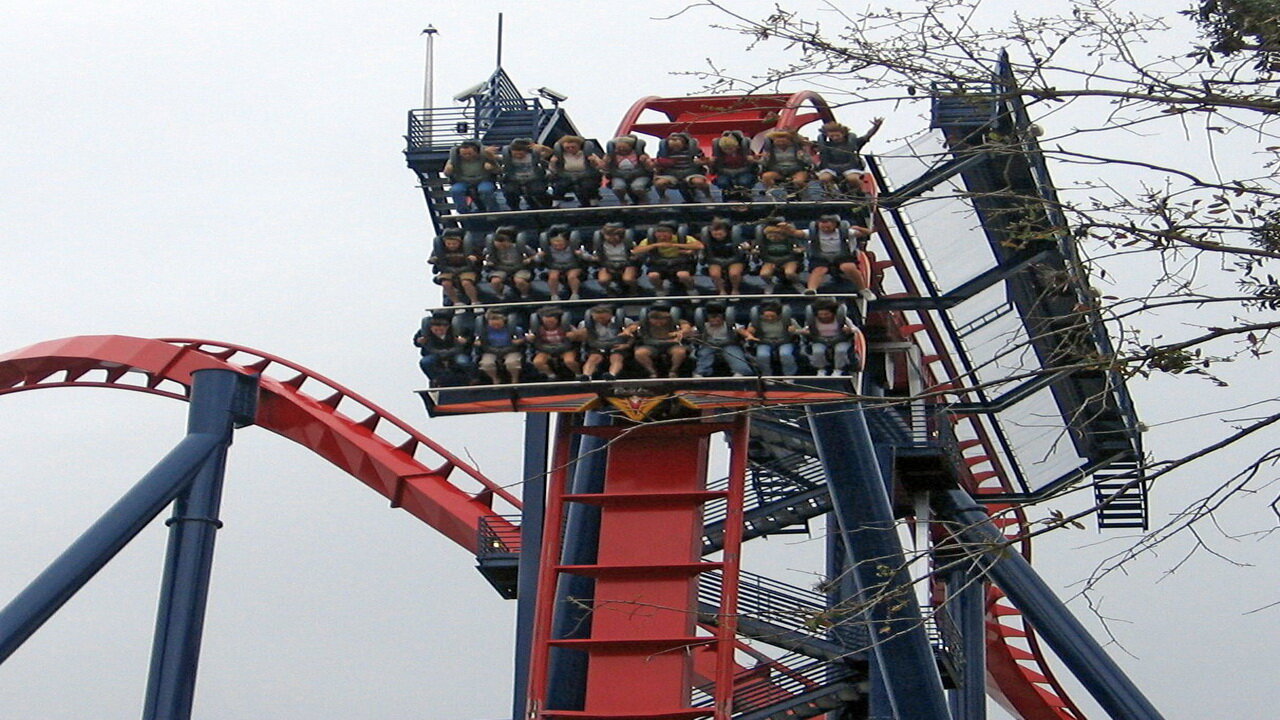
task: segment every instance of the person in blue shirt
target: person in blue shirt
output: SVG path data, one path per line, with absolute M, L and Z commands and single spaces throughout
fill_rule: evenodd
M 482 372 L 495 384 L 501 384 L 500 366 L 505 369 L 511 383 L 519 383 L 524 356 L 525 334 L 521 328 L 509 326 L 507 316 L 500 312 L 491 311 L 485 315 L 485 325 L 476 336 L 480 354 L 479 366 Z

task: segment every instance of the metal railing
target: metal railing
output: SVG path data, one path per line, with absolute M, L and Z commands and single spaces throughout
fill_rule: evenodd
M 409 152 L 451 148 L 465 140 L 478 140 L 480 133 L 473 108 L 465 107 L 410 110 L 409 115 L 407 142 Z
M 511 515 L 503 516 L 495 515 L 480 518 L 478 526 L 478 542 L 476 554 L 478 558 L 497 555 L 511 555 L 518 554 L 521 549 L 521 539 L 519 523 L 522 518 L 518 515 Z
M 785 630 L 822 639 L 833 639 L 848 649 L 851 653 L 868 647 L 870 640 L 866 627 L 850 611 L 828 607 L 824 596 L 818 592 L 797 587 L 759 575 L 743 571 L 739 577 L 738 611 L 741 615 L 765 622 Z M 722 591 L 722 576 L 717 572 L 707 572 L 700 577 L 698 598 L 702 602 L 718 608 Z
M 940 654 L 955 678 L 962 678 L 965 662 L 963 639 L 961 632 L 945 606 L 936 606 L 931 608 L 922 608 L 926 613 L 926 631 L 929 641 L 935 652 Z
M 825 475 L 821 465 L 814 457 L 797 452 L 765 462 L 752 461 L 749 468 L 751 481 L 750 488 L 744 499 L 744 513 L 749 514 L 767 504 L 793 496 L 798 496 L 815 487 L 825 484 Z M 727 505 L 725 501 L 717 499 L 707 503 L 703 521 L 709 525 L 723 521 L 726 515 Z M 722 489 L 727 486 L 727 478 L 708 483 L 708 489 Z
M 408 115 L 407 152 L 418 152 L 447 150 L 466 140 L 479 141 L 504 111 L 531 111 L 542 115 L 543 107 L 537 98 L 501 98 L 494 101 L 483 101 L 477 105 L 469 106 L 411 110 Z
M 844 664 L 812 659 L 796 654 L 788 654 L 770 662 L 766 662 L 741 671 L 735 675 L 733 696 L 734 718 L 756 710 L 802 702 L 813 702 L 825 696 L 835 695 L 846 689 L 844 682 L 858 679 L 852 669 Z M 713 702 L 714 685 L 695 686 L 695 707 L 709 707 Z

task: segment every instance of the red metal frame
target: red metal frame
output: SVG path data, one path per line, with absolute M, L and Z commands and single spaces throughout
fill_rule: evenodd
M 728 720 L 733 712 L 734 678 L 738 667 L 735 661 L 736 637 L 741 551 L 745 526 L 744 509 L 745 489 L 750 435 L 749 414 L 739 413 L 733 427 L 730 446 L 727 509 L 724 524 L 725 531 L 722 552 L 723 572 L 722 593 L 717 623 L 718 637 L 715 686 L 716 720 Z
M 570 463 L 574 416 L 563 415 L 558 418 L 547 486 L 547 499 L 544 515 L 544 540 L 540 551 L 538 587 L 539 595 L 535 610 L 526 717 L 539 718 L 546 705 L 549 644 L 554 616 L 554 604 L 556 569 L 559 562 L 560 538 L 564 522 L 564 504 L 561 500 L 566 493 Z
M 455 400 L 433 406 L 431 412 L 436 415 L 525 412 L 575 413 L 594 409 L 602 405 L 602 391 L 582 390 L 580 382 L 573 390 L 559 391 L 535 385 L 519 387 L 520 395 L 513 393 L 510 387 L 481 387 L 478 393 L 475 388 L 464 388 L 468 395 L 474 396 L 486 391 L 490 395 L 502 395 L 460 402 Z M 853 386 L 838 390 L 809 387 L 768 386 L 764 388 L 753 382 L 750 390 L 701 389 L 695 386 L 677 389 L 656 395 L 698 410 L 734 410 L 746 407 L 775 407 L 832 402 L 847 398 Z M 865 358 L 865 339 L 855 341 L 860 358 Z M 446 394 L 450 388 L 439 391 L 424 391 Z
M 347 388 L 287 360 L 242 346 L 191 339 L 158 340 L 119 336 L 83 336 L 45 342 L 0 356 L 0 395 L 42 388 L 75 386 L 120 388 L 184 400 L 194 371 L 213 367 L 258 375 L 276 367 L 289 371 L 283 381 L 262 374 L 256 424 L 307 447 L 366 484 L 473 553 L 477 548 L 479 519 L 508 526 L 506 530 L 517 532 L 506 520 L 493 517 L 492 499 L 499 497 L 516 509 L 520 503 L 513 495 L 416 430 Z M 479 489 L 468 493 L 454 484 L 456 470 Z M 388 425 L 401 431 L 407 438 L 395 443 L 379 427 Z M 348 405 L 357 408 L 363 416 L 358 420 L 338 410 Z M 317 386 L 325 393 L 318 398 L 302 390 Z M 417 459 L 426 449 L 436 457 Z
M 566 416 L 558 425 L 544 527 L 549 529 L 543 543 L 530 675 L 528 717 L 543 719 L 576 717 L 641 719 L 713 717 L 720 720 L 731 718 L 735 665 L 737 596 L 747 458 L 748 420 L 742 416 L 731 423 L 702 421 L 622 427 L 576 428 Z M 552 638 L 557 579 L 562 574 L 586 575 L 595 579 L 590 637 L 572 640 Z M 603 493 L 586 495 L 565 493 L 572 435 L 579 431 L 609 438 Z M 547 707 L 550 648 L 575 647 L 589 654 L 582 710 Z M 560 565 L 565 508 L 568 502 L 590 503 L 601 508 L 596 565 Z M 722 497 L 729 504 L 722 562 L 705 562 L 700 558 L 704 503 Z M 697 577 L 710 570 L 722 571 L 722 599 L 712 636 L 697 636 Z M 729 488 L 724 491 L 706 491 L 706 469 L 710 435 L 723 431 L 733 432 Z M 690 706 L 695 673 L 711 675 L 716 700 L 710 709 Z M 705 647 L 713 653 L 715 669 L 707 673 Z
M 671 132 L 685 132 L 696 138 L 704 148 L 725 130 L 740 130 L 748 139 L 773 129 L 796 130 L 813 122 L 835 120 L 834 113 L 822 97 L 810 90 L 789 94 L 776 94 L 664 98 L 649 96 L 636 101 L 624 116 L 616 135 L 639 133 L 665 139 Z M 666 122 L 640 122 L 645 111 L 653 111 L 666 116 Z

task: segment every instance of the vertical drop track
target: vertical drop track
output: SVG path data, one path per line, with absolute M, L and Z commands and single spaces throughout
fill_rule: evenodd
M 742 414 L 729 422 L 710 417 L 702 420 L 632 426 L 585 427 L 564 418 L 557 431 L 548 491 L 545 535 L 542 550 L 527 717 L 541 719 L 589 717 L 640 720 L 712 717 L 719 720 L 731 718 L 738 584 L 749 419 Z M 569 648 L 586 653 L 587 661 L 582 707 L 548 707 L 551 648 Z M 608 440 L 603 492 L 574 494 L 566 491 L 574 435 L 596 435 Z M 565 515 L 574 502 L 600 508 L 598 553 L 593 564 L 563 564 Z M 704 504 L 724 498 L 730 512 L 721 560 L 705 562 L 701 557 Z M 698 577 L 713 570 L 722 573 L 723 585 L 715 630 L 698 632 Z M 721 432 L 730 433 L 730 481 L 726 490 L 706 490 L 706 473 L 711 436 Z M 566 629 L 552 627 L 558 604 L 589 602 L 590 629 L 586 637 L 564 637 Z M 567 574 L 591 578 L 595 589 L 589 601 L 557 594 L 558 581 Z M 693 687 L 699 674 L 714 684 L 713 707 L 693 706 Z

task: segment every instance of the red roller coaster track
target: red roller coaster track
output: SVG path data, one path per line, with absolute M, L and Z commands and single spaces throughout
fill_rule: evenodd
M 769 130 L 778 129 L 796 130 L 812 122 L 834 120 L 834 115 L 822 96 L 810 91 L 803 91 L 791 94 L 662 98 L 651 95 L 637 100 L 623 117 L 617 134 L 641 133 L 663 138 L 673 132 L 686 132 L 695 137 L 704 148 L 710 148 L 710 142 L 727 129 L 744 132 L 749 139 Z M 664 115 L 666 121 L 648 122 L 641 117 L 647 112 Z
M 192 371 L 219 368 L 260 375 L 260 398 L 256 424 L 312 450 L 468 550 L 476 551 L 480 518 L 487 517 L 490 525 L 503 522 L 491 507 L 495 496 L 518 508 L 518 499 L 415 429 L 349 389 L 287 360 L 239 345 L 194 339 L 147 339 L 119 336 L 83 336 L 44 342 L 0 356 L 0 395 L 39 388 L 76 386 L 120 388 L 185 400 Z M 284 380 L 267 376 L 268 371 L 280 372 Z M 476 487 L 470 493 L 457 485 L 462 483 Z
M 0 395 L 51 387 L 97 387 L 126 389 L 185 401 L 193 371 L 217 367 L 261 376 L 257 424 L 317 453 L 471 552 L 476 551 L 479 522 L 505 523 L 491 507 L 495 497 L 518 509 L 519 499 L 418 431 L 351 390 L 288 360 L 240 345 L 197 339 L 149 339 L 121 336 L 79 336 L 40 343 L 0 356 Z M 988 599 L 988 670 L 995 694 L 1021 717 L 1036 720 L 1077 720 L 1082 717 L 1058 687 L 1021 615 L 994 587 Z M 996 518 L 1002 524 L 1020 528 L 1020 520 L 1014 517 Z M 267 375 L 268 371 L 280 372 L 284 380 Z M 508 524 L 503 530 L 514 533 L 518 530 Z

